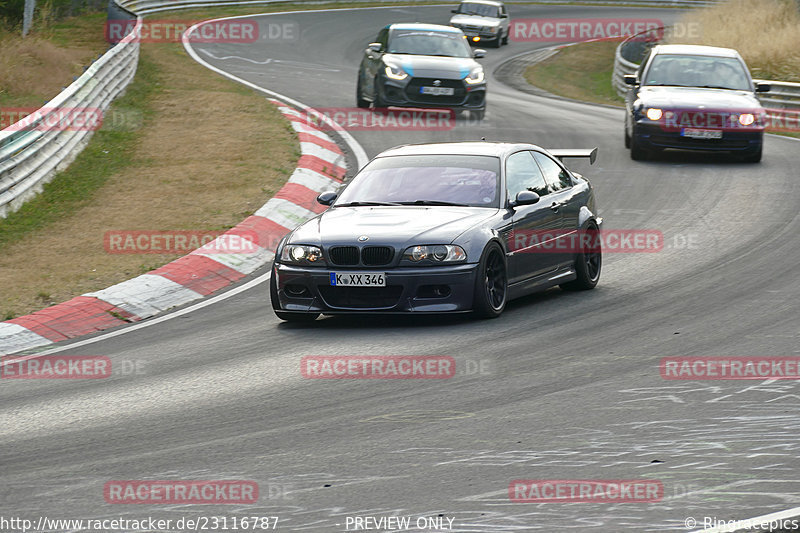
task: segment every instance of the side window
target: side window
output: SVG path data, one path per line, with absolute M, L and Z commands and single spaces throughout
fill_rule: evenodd
M 546 182 L 550 192 L 553 192 L 571 187 L 572 183 L 571 178 L 566 170 L 548 156 L 539 152 L 534 152 L 534 157 L 541 168 Z
M 548 194 L 547 184 L 543 175 L 539 167 L 534 160 L 529 151 L 518 152 L 509 156 L 506 162 L 506 182 L 509 198 L 513 200 L 519 192 L 526 190 L 535 192 L 541 196 Z

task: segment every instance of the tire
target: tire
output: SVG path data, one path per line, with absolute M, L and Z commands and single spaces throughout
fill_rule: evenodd
M 501 40 L 502 40 L 501 36 L 498 35 L 498 37 L 492 41 L 492 47 L 495 48 L 500 48 L 501 44 Z
M 575 280 L 559 285 L 564 290 L 571 291 L 590 290 L 595 288 L 599 280 L 602 267 L 602 250 L 599 238 L 598 239 L 592 238 L 590 241 L 591 248 L 588 250 L 584 249 L 576 255 L 574 266 L 577 276 Z M 599 232 L 597 226 L 592 222 L 587 227 L 585 232 L 590 234 Z
M 626 119 L 624 127 L 624 144 L 625 148 L 631 148 L 631 138 L 627 130 L 627 119 Z
M 361 75 L 359 74 L 357 82 L 356 95 L 356 103 L 358 108 L 369 108 L 370 102 L 362 98 L 362 94 L 361 81 Z
M 640 143 L 636 139 L 634 135 L 630 140 L 630 156 L 632 160 L 641 161 L 648 159 L 649 154 L 648 150 L 641 147 Z
M 508 45 L 509 39 L 510 28 L 508 29 L 507 29 L 506 33 L 502 40 L 502 45 Z
M 374 83 L 374 93 L 375 91 L 373 102 L 373 108 L 383 108 L 387 107 L 385 102 L 381 96 L 380 91 L 379 84 L 379 80 L 376 76 Z
M 763 149 L 763 145 L 761 145 L 755 150 L 746 152 L 741 159 L 744 162 L 752 163 L 756 163 L 761 162 Z
M 492 242 L 485 248 L 478 266 L 474 289 L 473 310 L 474 315 L 481 318 L 496 318 L 500 316 L 505 308 L 507 300 L 508 281 L 505 255 L 502 249 L 496 242 Z
M 314 322 L 318 317 L 320 313 L 300 313 L 288 312 L 280 310 L 275 271 L 275 269 L 273 269 L 270 281 L 270 295 L 272 307 L 274 312 L 279 319 L 290 322 Z

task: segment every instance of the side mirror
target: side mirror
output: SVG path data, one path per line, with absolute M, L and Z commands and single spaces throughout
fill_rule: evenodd
M 381 43 L 373 42 L 375 43 L 370 43 L 366 49 L 366 53 L 369 54 L 373 54 L 382 52 L 381 51 L 382 47 Z
M 623 77 L 625 85 L 630 85 L 632 86 L 637 85 L 637 79 L 636 75 L 632 74 L 627 74 Z
M 477 59 L 486 57 L 486 50 L 482 49 L 474 49 L 473 53 L 473 57 Z
M 756 90 L 755 92 L 759 93 L 763 92 L 767 92 L 771 91 L 772 87 L 771 84 L 767 83 L 763 83 L 759 82 L 760 83 L 756 83 Z
M 326 191 L 328 192 L 323 192 L 317 196 L 316 200 L 320 205 L 330 206 L 338 196 L 338 193 L 331 191 Z
M 508 18 L 508 14 L 502 13 L 504 14 L 501 14 L 500 13 L 499 18 L 503 19 L 501 18 Z
M 457 9 L 453 9 L 452 8 L 451 13 L 457 13 L 460 11 Z
M 514 207 L 526 205 L 531 205 L 536 203 L 540 200 L 540 196 L 536 193 L 528 190 L 524 190 L 517 193 L 515 200 L 511 204 L 512 209 Z

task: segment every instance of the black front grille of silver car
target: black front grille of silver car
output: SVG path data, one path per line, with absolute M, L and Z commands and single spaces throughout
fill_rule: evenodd
M 330 248 L 328 255 L 330 260 L 334 265 L 347 266 L 354 266 L 359 264 L 359 249 L 355 246 L 338 246 Z
M 362 249 L 361 254 L 362 263 L 366 266 L 381 266 L 390 264 L 394 257 L 394 248 L 383 246 L 369 246 Z

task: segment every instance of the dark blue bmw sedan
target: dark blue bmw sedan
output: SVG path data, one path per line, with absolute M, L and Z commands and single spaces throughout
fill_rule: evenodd
M 680 149 L 733 152 L 744 161 L 755 162 L 761 161 L 764 132 L 767 116 L 755 93 L 770 91 L 769 84 L 755 84 L 744 61 L 734 49 L 689 45 L 658 45 L 651 49 L 635 75 L 625 75 L 625 82 L 632 86 L 626 97 L 625 144 L 634 160 L 645 159 L 654 152 L 666 149 Z

